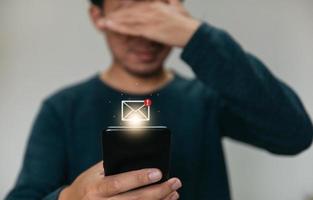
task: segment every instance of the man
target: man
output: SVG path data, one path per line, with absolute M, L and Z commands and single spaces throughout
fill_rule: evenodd
M 285 84 L 273 76 L 257 58 L 243 50 L 226 32 L 192 18 L 178 0 L 137 1 L 133 0 L 109 0 L 101 1 L 93 0 L 90 10 L 91 18 L 97 29 L 103 32 L 107 39 L 112 55 L 112 64 L 108 70 L 81 83 L 58 92 L 45 100 L 32 129 L 22 169 L 14 189 L 9 194 L 6 199 L 58 199 L 62 200 L 103 199 L 125 200 L 138 199 L 178 199 L 197 200 L 207 199 L 230 200 L 230 194 L 221 141 L 222 137 L 229 137 L 255 146 L 277 154 L 292 155 L 297 154 L 310 146 L 312 140 L 313 130 L 310 120 L 296 94 Z M 172 130 L 173 138 L 170 174 L 173 178 L 163 183 L 142 187 L 161 180 L 161 176 L 159 169 L 143 169 L 113 176 L 104 177 L 101 159 L 101 143 L 99 139 L 101 130 L 110 125 L 119 124 L 117 113 L 122 99 L 143 99 L 147 97 L 153 100 L 153 120 L 150 125 L 166 125 Z M 181 58 L 195 71 L 196 79 L 188 80 L 164 68 L 163 64 L 172 47 L 183 48 Z

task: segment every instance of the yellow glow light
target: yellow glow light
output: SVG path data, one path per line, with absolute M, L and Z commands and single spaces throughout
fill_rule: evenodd
M 138 113 L 134 113 L 129 119 L 130 120 L 126 122 L 131 126 L 141 126 L 143 123 L 142 118 L 143 117 L 138 114 Z

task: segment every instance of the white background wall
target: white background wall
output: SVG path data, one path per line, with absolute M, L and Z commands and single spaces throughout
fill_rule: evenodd
M 105 47 L 102 37 L 94 30 L 89 21 L 87 13 L 88 4 L 86 0 L 30 0 L 26 1 L 10 0 L 0 0 L 0 7 L 0 179 L 0 199 L 2 199 L 14 182 L 21 164 L 26 141 L 34 117 L 43 98 L 60 87 L 87 77 L 106 67 L 110 61 L 108 52 Z M 302 98 L 309 113 L 313 116 L 313 11 L 313 0 L 266 0 L 258 1 L 238 0 L 234 1 L 218 0 L 187 0 L 186 5 L 194 16 L 206 20 L 212 24 L 226 29 L 242 44 L 244 48 L 255 54 L 265 62 L 274 73 L 292 86 Z M 225 144 L 233 194 L 235 200 L 296 200 L 307 199 L 309 195 L 313 193 L 313 148 L 294 158 L 273 156 L 263 151 L 226 140 Z M 175 51 L 168 64 L 187 76 L 191 76 L 191 72 L 178 58 L 179 51 Z

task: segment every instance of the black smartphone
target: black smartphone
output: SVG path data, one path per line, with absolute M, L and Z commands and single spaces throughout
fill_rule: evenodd
M 169 179 L 169 174 L 171 133 L 168 128 L 160 126 L 153 126 L 149 127 L 109 127 L 103 131 L 102 138 L 103 159 L 105 170 L 105 175 L 108 176 L 130 171 L 143 169 L 146 168 L 157 168 L 161 170 L 163 175 L 162 179 L 158 182 L 163 182 Z

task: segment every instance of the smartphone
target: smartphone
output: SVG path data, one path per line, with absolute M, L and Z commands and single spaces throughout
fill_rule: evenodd
M 105 172 L 105 175 L 108 176 L 130 171 L 143 169 L 146 168 L 157 168 L 161 170 L 163 175 L 162 179 L 158 182 L 163 182 L 168 180 L 169 176 L 171 133 L 167 127 L 157 126 L 152 126 L 150 127 L 108 127 L 102 134 L 102 149 Z

